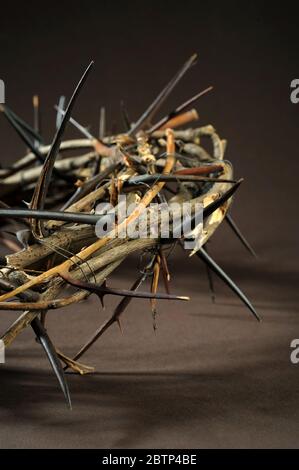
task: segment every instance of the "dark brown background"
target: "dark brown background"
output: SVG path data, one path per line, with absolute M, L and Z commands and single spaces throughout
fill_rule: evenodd
M 217 282 L 217 304 L 211 305 L 203 266 L 196 259 L 188 260 L 179 255 L 172 261 L 173 291 L 192 295 L 189 304 L 160 303 L 157 334 L 152 331 L 150 310 L 146 302 L 134 301 L 124 318 L 124 336 L 114 327 L 86 356 L 85 361 L 96 366 L 97 374 L 84 378 L 68 376 L 75 410 L 68 412 L 45 359 L 30 330 L 26 331 L 7 353 L 7 364 L 0 367 L 0 448 L 73 447 L 299 447 L 299 367 L 290 364 L 290 341 L 299 336 L 298 299 L 298 227 L 297 216 L 298 186 L 298 106 L 290 103 L 290 81 L 299 75 L 297 36 L 297 16 L 292 3 L 241 2 L 218 5 L 214 2 L 105 2 L 54 2 L 1 5 L 0 34 L 0 76 L 6 83 L 7 103 L 27 120 L 32 119 L 31 98 L 34 93 L 40 94 L 43 111 L 43 128 L 46 141 L 53 137 L 55 117 L 53 106 L 60 94 L 69 96 L 83 69 L 92 58 L 96 61 L 95 69 L 77 104 L 74 116 L 96 132 L 99 106 L 107 106 L 109 126 L 120 126 L 119 101 L 124 98 L 132 119 L 136 119 L 174 72 L 194 50 L 199 53 L 198 64 L 181 83 L 165 107 L 165 111 L 212 83 L 216 91 L 201 100 L 198 107 L 202 124 L 212 123 L 229 143 L 227 157 L 234 163 L 236 174 L 246 179 L 235 200 L 232 213 L 260 256 L 258 261 L 251 259 L 225 226 L 219 230 L 210 248 L 211 253 L 252 299 L 264 320 L 259 326 L 226 287 Z M 108 301 L 105 313 L 94 300 L 73 310 L 51 313 L 49 328 L 57 345 L 71 355 L 109 312 L 114 301 Z M 4 165 L 21 156 L 25 150 L 5 121 L 0 119 L 1 161 Z M 134 260 L 115 275 L 113 285 L 128 287 L 134 276 Z M 1 313 L 1 331 L 14 319 L 14 314 Z M 78 135 L 69 129 L 68 135 Z

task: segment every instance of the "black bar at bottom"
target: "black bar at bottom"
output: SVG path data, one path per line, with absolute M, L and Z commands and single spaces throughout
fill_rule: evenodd
M 298 464 L 299 460 L 299 450 L 203 450 L 197 449 L 189 450 L 133 449 L 122 449 L 60 450 L 19 450 L 13 449 L 11 450 L 0 450 L 0 464 L 3 469 L 5 464 L 12 466 L 16 464 L 23 466 L 27 465 L 34 469 L 35 463 L 40 469 L 43 464 L 49 466 L 54 464 L 65 465 L 69 465 L 73 463 L 77 466 L 84 465 L 84 470 L 101 467 L 106 468 L 111 465 L 122 468 L 139 468 L 145 465 L 154 467 L 159 465 L 180 467 L 191 466 L 199 466 L 202 468 L 210 468 L 211 464 L 220 467 L 227 464 L 232 468 L 242 468 L 247 467 L 252 469 L 252 465 L 258 464 L 263 465 L 276 464 L 274 465 Z

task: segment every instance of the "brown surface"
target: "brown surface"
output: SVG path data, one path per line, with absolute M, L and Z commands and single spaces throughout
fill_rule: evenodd
M 179 88 L 175 98 L 169 99 L 170 107 L 210 84 L 215 85 L 215 92 L 202 100 L 199 109 L 202 124 L 212 122 L 229 142 L 227 157 L 234 162 L 237 175 L 247 178 L 233 206 L 233 214 L 261 257 L 259 261 L 252 260 L 225 227 L 218 232 L 209 250 L 252 299 L 264 321 L 259 325 L 223 284 L 217 283 L 217 302 L 214 306 L 209 299 L 205 271 L 198 260 L 172 259 L 173 292 L 190 294 L 192 299 L 189 304 L 160 303 L 157 334 L 153 334 L 149 305 L 142 301 L 133 301 L 124 319 L 124 336 L 114 327 L 86 356 L 84 361 L 96 366 L 97 374 L 87 377 L 68 376 L 74 407 L 72 412 L 68 411 L 46 360 L 29 329 L 13 345 L 7 353 L 7 364 L 0 367 L 0 448 L 81 447 L 299 447 L 298 411 L 299 367 L 290 364 L 290 341 L 299 336 L 298 295 L 298 224 L 297 220 L 298 182 L 298 158 L 297 141 L 299 108 L 289 102 L 289 84 L 298 72 L 295 26 L 296 15 L 271 7 L 271 12 L 262 4 L 228 11 L 212 5 L 202 11 L 193 10 L 198 1 L 185 10 L 165 2 L 151 13 L 149 6 L 141 7 L 140 2 L 132 2 L 129 11 L 120 8 L 115 16 L 116 5 L 103 2 L 102 10 L 88 2 L 84 11 L 72 3 L 71 13 L 60 1 L 61 9 L 56 19 L 48 6 L 43 6 L 43 20 L 27 6 L 18 5 L 19 11 L 4 11 L 1 21 L 1 77 L 6 81 L 8 103 L 25 118 L 30 119 L 30 95 L 39 91 L 44 109 L 44 127 L 47 138 L 52 135 L 54 115 L 51 108 L 59 93 L 68 93 L 91 56 L 97 61 L 96 70 L 78 104 L 75 115 L 84 123 L 96 121 L 99 106 L 105 102 L 109 110 L 109 119 L 118 112 L 118 102 L 122 96 L 129 105 L 130 113 L 135 119 L 177 67 L 196 49 L 202 55 L 199 64 Z M 111 309 L 112 301 L 107 302 L 107 313 L 102 311 L 95 300 L 74 309 L 49 313 L 49 331 L 55 342 L 65 353 L 73 354 Z M 10 162 L 25 150 L 1 118 L 1 161 Z M 128 287 L 134 277 L 134 261 L 114 277 L 113 285 Z M 1 313 L 1 331 L 15 318 L 15 314 Z

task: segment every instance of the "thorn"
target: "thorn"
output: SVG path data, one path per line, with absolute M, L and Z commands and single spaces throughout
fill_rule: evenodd
M 135 134 L 140 130 L 148 125 L 153 117 L 159 109 L 163 103 L 170 94 L 175 87 L 195 62 L 197 58 L 197 54 L 193 54 L 187 61 L 183 66 L 175 75 L 161 92 L 137 121 L 133 126 L 128 133 L 129 136 Z
M 46 160 L 44 156 L 32 141 L 22 127 L 13 116 L 13 114 L 9 111 L 7 107 L 4 108 L 1 104 L 0 109 L 4 114 L 8 121 L 10 123 L 21 139 L 30 150 L 40 162 L 44 165 Z M 54 173 L 62 179 L 68 182 L 73 181 L 73 179 L 61 172 L 54 168 Z M 35 138 L 35 142 L 39 139 Z
M 249 300 L 245 295 L 232 280 L 208 254 L 203 248 L 200 248 L 197 254 L 208 267 L 231 289 L 249 309 L 257 320 L 261 322 L 261 320 L 255 309 Z
M 40 143 L 42 142 L 42 138 L 40 134 L 36 132 L 33 128 L 22 119 L 6 105 L 5 104 L 5 108 L 2 106 L 0 106 L 0 111 L 4 113 L 5 113 L 5 111 L 9 113 L 14 120 L 14 121 L 18 123 L 25 132 Z M 11 125 L 13 125 L 11 121 Z
M 63 273 L 59 273 L 60 277 L 68 283 L 73 286 L 93 293 L 100 297 L 100 298 L 106 295 L 114 295 L 124 297 L 142 298 L 168 300 L 180 300 L 185 301 L 190 300 L 189 297 L 172 295 L 162 294 L 159 293 L 153 294 L 149 292 L 140 292 L 129 290 L 123 290 L 105 287 L 103 284 L 99 285 L 92 283 L 74 279 L 70 276 Z
M 38 179 L 32 199 L 31 204 L 31 209 L 43 209 L 48 191 L 56 159 L 64 132 L 70 118 L 76 100 L 83 86 L 94 63 L 93 60 L 88 66 L 80 79 L 70 100 L 60 126 L 57 130 L 51 146 Z M 46 234 L 42 224 L 33 223 L 32 226 L 34 234 L 37 238 Z
M 19 122 L 18 120 L 14 118 L 14 113 L 10 112 L 7 106 L 1 106 L 1 110 L 4 114 L 6 118 L 11 125 L 24 143 L 36 157 L 39 161 L 43 163 L 45 159 L 43 155 L 36 146 L 27 133 L 27 129 L 26 132 L 23 127 Z
M 206 269 L 209 286 L 211 300 L 213 304 L 214 302 L 215 304 L 216 298 L 214 284 L 212 273 L 208 265 L 206 263 Z M 208 254 L 208 252 L 206 246 L 205 245 L 205 249 Z
M 182 113 L 190 106 L 195 103 L 198 99 L 206 94 L 212 90 L 213 90 L 213 86 L 211 86 L 195 95 L 185 102 L 178 107 L 173 111 L 166 116 L 164 117 L 158 122 L 151 127 L 148 132 L 151 134 L 152 133 L 159 129 L 163 126 L 171 119 L 177 116 Z
M 39 319 L 36 317 L 31 323 L 32 328 L 37 338 L 44 350 L 48 358 L 51 365 L 60 385 L 61 389 L 63 393 L 68 406 L 70 410 L 72 409 L 71 400 L 69 390 L 61 363 L 58 357 L 55 349 L 45 329 L 42 325 Z
M 118 319 L 117 317 L 116 321 L 119 327 L 121 334 L 123 334 L 123 330 L 122 325 L 119 317 Z
M 219 198 L 215 201 L 213 202 L 203 209 L 203 217 L 204 219 L 208 217 L 216 210 L 224 204 L 227 200 L 231 198 L 244 180 L 245 179 L 240 179 L 227 191 Z
M 251 254 L 251 255 L 257 259 L 258 257 L 256 253 L 244 236 L 232 218 L 229 214 L 226 214 L 225 220 L 244 246 Z
M 220 207 L 229 199 L 232 197 L 240 185 L 240 184 L 245 180 L 241 179 L 239 181 L 234 184 L 233 185 L 230 189 L 223 194 L 216 200 L 214 201 L 203 209 L 203 220 L 204 220 Z M 168 244 L 170 240 L 168 237 L 166 240 Z M 165 242 L 164 241 L 162 237 L 161 239 L 161 243 Z M 192 217 L 191 221 L 191 225 L 194 221 Z
M 99 299 L 103 310 L 105 310 L 104 297 L 104 295 L 103 294 L 99 294 L 97 295 Z

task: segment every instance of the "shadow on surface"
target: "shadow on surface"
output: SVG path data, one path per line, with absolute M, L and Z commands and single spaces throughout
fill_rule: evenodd
M 277 362 L 273 363 L 274 351 L 265 351 L 262 356 L 254 357 L 250 367 L 226 367 L 222 370 L 200 370 L 196 372 L 104 372 L 82 378 L 69 373 L 67 377 L 69 382 L 74 408 L 73 412 L 67 411 L 55 380 L 51 374 L 40 370 L 12 368 L 5 367 L 1 372 L 0 412 L 7 416 L 17 417 L 19 423 L 34 425 L 47 430 L 55 423 L 55 436 L 50 437 L 49 442 L 59 447 L 59 433 L 63 434 L 63 447 L 139 447 L 146 446 L 147 442 L 156 442 L 153 436 L 162 434 L 162 447 L 174 447 L 207 446 L 216 446 L 219 426 L 235 433 L 235 426 L 239 429 L 241 440 L 243 431 L 251 433 L 253 428 L 260 428 L 250 438 L 250 444 L 257 447 L 270 444 L 267 440 L 259 442 L 259 435 L 266 426 L 275 428 L 277 419 L 290 417 L 290 424 L 297 414 L 297 390 L 293 388 L 292 373 L 285 371 L 277 388 L 271 388 L 270 383 L 277 383 L 279 372 L 276 365 L 282 357 L 277 357 Z M 6 435 L 1 438 L 4 447 L 13 441 L 12 436 Z M 233 446 L 230 436 L 223 436 L 224 446 Z M 213 428 L 214 438 L 209 440 L 209 431 Z M 37 436 L 37 442 L 31 442 L 30 446 L 39 447 Z M 80 435 L 80 429 L 84 429 L 84 435 Z M 172 441 L 175 434 L 178 441 Z M 168 436 L 163 434 L 167 428 Z

